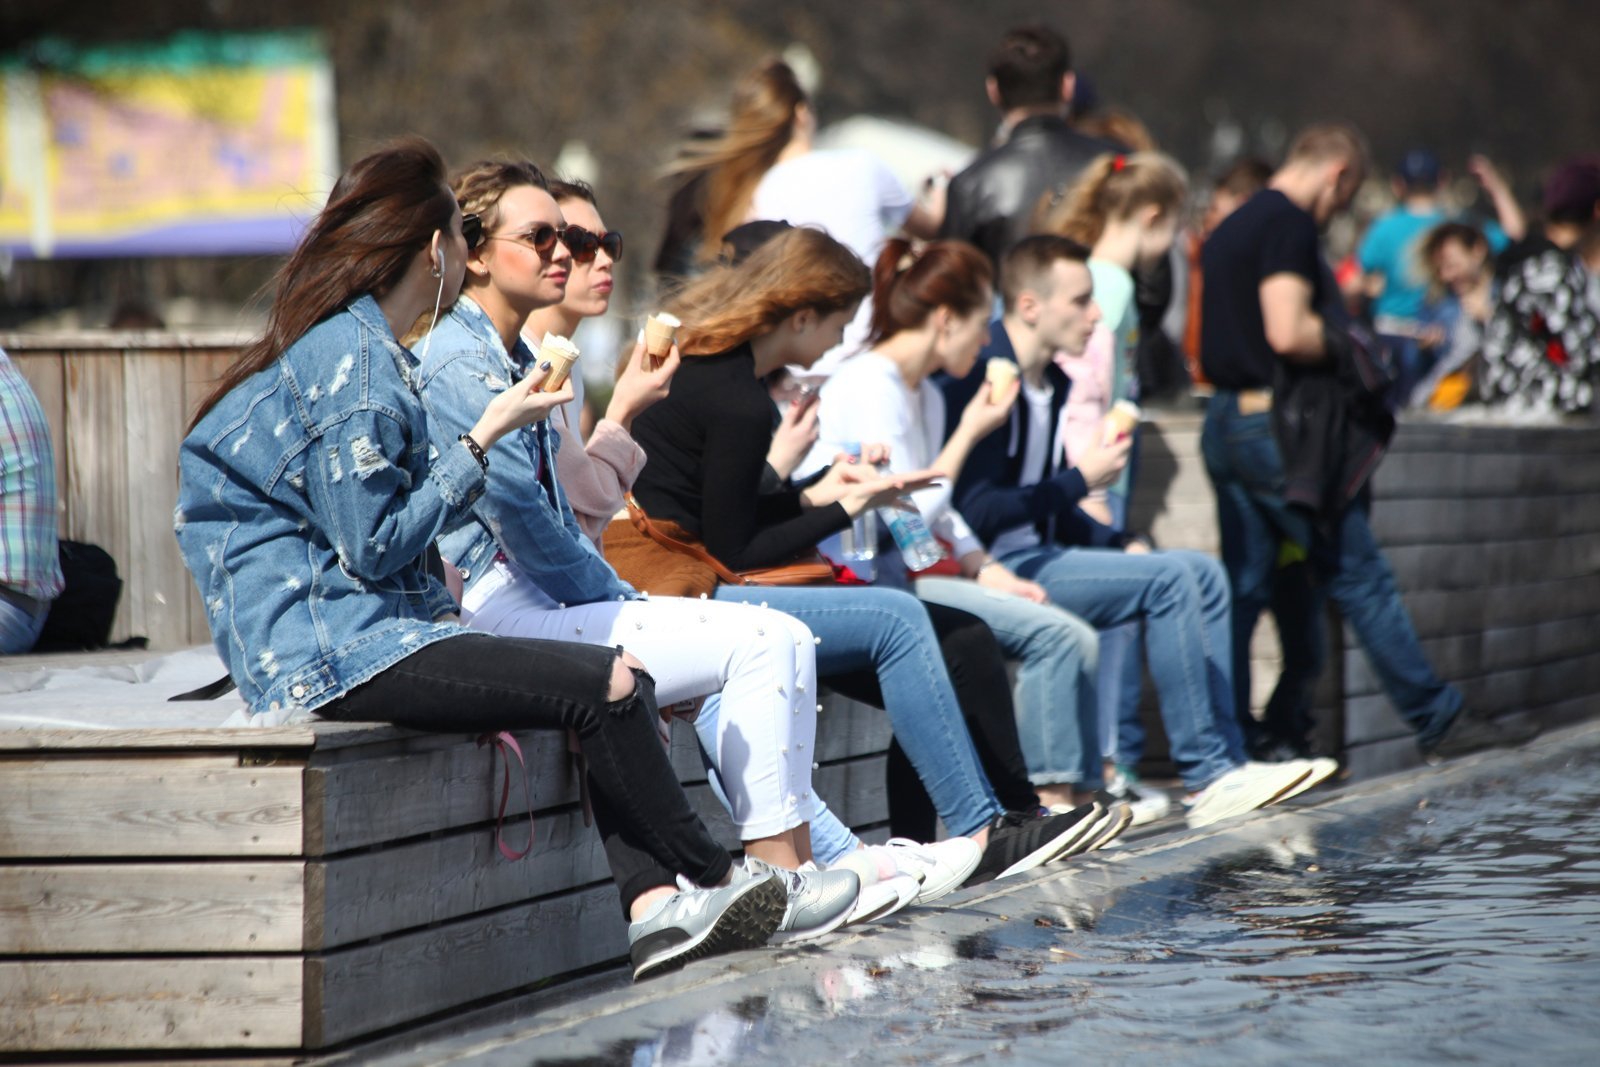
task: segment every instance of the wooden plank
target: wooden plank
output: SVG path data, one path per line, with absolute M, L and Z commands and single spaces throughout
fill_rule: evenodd
M 70 864 L 0 866 L 0 954 L 40 955 L 89 953 L 250 952 L 298 951 L 302 948 L 304 864 L 299 862 Z
M 294 957 L 235 957 L 0 962 L 0 1052 L 257 1048 L 295 1048 L 301 1044 L 302 962 Z
M 305 1036 L 307 1049 L 321 1048 L 483 998 L 517 990 L 551 977 L 623 957 L 627 952 L 626 927 L 614 886 L 605 885 L 547 898 L 400 937 L 311 958 L 307 962 L 307 1015 Z
M 129 559 L 128 504 L 129 485 L 125 433 L 125 396 L 123 360 L 120 353 L 85 355 L 74 353 L 66 355 L 66 430 L 63 436 L 67 458 L 67 480 L 61 488 L 67 507 L 67 535 L 73 539 L 94 543 L 105 549 L 117 562 L 119 572 L 126 580 Z M 126 591 L 119 602 L 111 637 L 113 643 L 130 636 L 131 611 Z
M 228 328 L 198 328 L 179 330 L 125 330 L 91 329 L 17 332 L 13 331 L 0 332 L 0 346 L 11 352 L 30 352 L 69 349 L 97 351 L 134 349 L 149 350 L 200 348 L 239 348 L 251 341 L 253 334 L 243 330 Z
M 133 730 L 57 728 L 0 730 L 0 752 L 39 752 L 58 751 L 71 753 L 165 750 L 192 750 L 309 749 L 318 739 L 310 724 L 270 727 L 211 728 L 203 729 L 175 728 L 142 728 Z
M 152 648 L 169 649 L 189 646 L 189 612 L 193 586 L 172 529 L 177 493 L 178 449 L 185 421 L 183 387 L 183 358 L 177 354 L 129 353 L 125 362 L 125 451 L 128 468 L 127 485 L 128 557 L 120 569 L 125 581 L 123 600 L 128 607 L 131 632 L 148 637 Z
M 200 403 L 237 357 L 237 348 L 213 349 L 209 348 L 183 352 L 183 370 L 182 415 L 174 428 L 180 445 L 187 428 Z M 212 640 L 207 621 L 207 615 L 193 580 L 186 576 L 184 593 L 185 611 L 188 624 L 185 640 L 187 644 L 210 644 Z
M 60 521 L 57 527 L 62 534 L 66 532 L 66 509 L 67 461 L 65 444 L 66 424 L 66 382 L 64 361 L 59 352 L 41 352 L 33 355 L 21 354 L 5 345 L 8 355 L 28 381 L 40 403 L 49 426 L 54 463 Z
M 0 857 L 185 856 L 294 856 L 302 852 L 301 767 L 239 767 L 237 757 L 183 755 L 164 758 L 0 759 Z

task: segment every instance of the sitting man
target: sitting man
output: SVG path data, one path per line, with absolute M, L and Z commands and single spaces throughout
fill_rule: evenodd
M 58 520 L 54 461 L 46 417 L 27 380 L 0 348 L 0 655 L 24 653 L 34 648 L 52 602 L 64 587 L 59 563 L 57 533 Z
M 1064 237 L 1036 236 L 1019 241 L 1004 257 L 1001 272 L 1004 311 L 980 360 L 1012 359 L 1019 367 L 1024 388 L 1007 424 L 973 449 L 954 490 L 955 505 L 995 558 L 1018 575 L 1041 584 L 1053 602 L 1102 629 L 1135 620 L 1145 623 L 1148 664 L 1158 691 L 1171 750 L 1185 784 L 1190 826 L 1205 825 L 1296 794 L 1328 776 L 1336 766 L 1332 760 L 1296 761 L 1273 765 L 1247 764 L 1233 711 L 1229 597 L 1225 572 L 1214 560 L 1193 552 L 1151 552 L 1142 544 L 1125 547 L 1125 538 L 1083 513 L 1077 505 L 1091 489 L 1112 482 L 1127 462 L 1127 436 L 1084 451 L 1077 466 L 1062 469 L 1057 427 L 1069 383 L 1052 358 L 1057 350 L 1080 355 L 1098 318 L 1084 247 Z M 985 376 L 977 369 L 964 379 L 945 382 L 946 410 L 959 415 Z

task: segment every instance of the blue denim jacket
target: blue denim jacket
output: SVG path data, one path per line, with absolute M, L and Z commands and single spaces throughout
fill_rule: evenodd
M 556 479 L 555 458 L 560 439 L 544 420 L 503 437 L 490 451 L 491 474 L 485 493 L 471 505 L 472 522 L 441 537 L 440 552 L 460 570 L 469 590 L 488 570 L 498 552 L 554 600 L 567 605 L 638 596 L 631 586 L 620 579 L 583 533 Z M 427 338 L 417 383 L 427 411 L 429 432 L 438 440 L 455 440 L 473 427 L 490 399 L 523 377 L 535 356 L 520 339 L 509 355 L 486 313 L 465 295 Z
M 269 366 L 234 388 L 192 430 L 181 446 L 175 527 L 179 546 L 201 594 L 213 640 L 253 712 L 318 708 L 432 642 L 464 632 L 459 626 L 432 621 L 455 608 L 443 586 L 427 574 L 421 561 L 430 543 L 482 493 L 485 475 L 460 442 L 430 444 L 425 416 L 412 387 L 415 358 L 395 340 L 376 301 L 365 295 L 309 330 Z

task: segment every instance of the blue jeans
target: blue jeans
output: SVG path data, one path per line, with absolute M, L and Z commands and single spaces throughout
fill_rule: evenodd
M 1462 706 L 1461 694 L 1439 679 L 1427 660 L 1369 523 L 1370 495 L 1366 490 L 1341 512 L 1333 529 L 1314 528 L 1308 514 L 1289 507 L 1282 495 L 1283 462 L 1270 425 L 1270 413 L 1240 415 L 1235 393 L 1218 390 L 1208 406 L 1202 438 L 1202 451 L 1217 499 L 1223 559 L 1233 591 L 1232 637 L 1239 721 L 1247 731 L 1255 727 L 1248 708 L 1249 678 L 1248 644 L 1261 610 L 1272 600 L 1281 542 L 1293 541 L 1307 548 L 1314 580 L 1301 586 L 1301 596 L 1278 596 L 1279 627 L 1295 637 L 1284 645 L 1285 660 L 1280 688 L 1289 687 L 1290 697 L 1278 704 L 1267 728 L 1293 743 L 1294 722 L 1304 720 L 1304 709 L 1289 706 L 1308 702 L 1320 666 L 1324 598 L 1331 596 L 1362 645 L 1368 659 L 1402 718 L 1425 744 L 1441 734 Z
M 49 610 L 49 605 L 45 604 L 36 612 L 31 612 L 0 598 L 0 653 L 5 655 L 25 653 L 32 649 L 38 638 Z
M 1103 783 L 1098 749 L 1096 679 L 1098 664 L 1098 640 L 1094 627 L 1054 604 L 1035 604 L 1020 597 L 988 589 L 967 578 L 933 577 L 916 580 L 914 589 L 920 599 L 960 609 L 984 620 L 1008 658 L 1020 661 L 1015 688 L 1015 716 L 1029 780 L 1034 785 L 1078 784 L 1091 792 Z
M 1174 760 L 1188 789 L 1199 790 L 1244 761 L 1242 745 L 1232 719 L 1233 699 L 1230 662 L 1229 613 L 1226 576 L 1216 562 L 1199 553 L 1174 551 L 1135 555 L 1113 550 L 1040 546 L 1005 554 L 1000 561 L 1021 576 L 1042 584 L 1054 602 L 1102 629 L 1141 619 L 1145 627 L 1147 661 L 1160 698 L 1161 712 Z
M 760 587 L 723 585 L 715 591 L 717 600 L 765 604 L 804 622 L 818 639 L 816 661 L 818 677 L 870 669 L 875 670 L 895 736 L 916 770 L 941 820 L 952 835 L 971 835 L 984 827 L 1003 811 L 981 766 L 940 654 L 939 643 L 922 605 L 909 593 L 873 587 Z

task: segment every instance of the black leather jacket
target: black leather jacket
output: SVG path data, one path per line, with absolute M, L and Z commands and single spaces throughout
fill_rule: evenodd
M 1030 232 L 1030 221 L 1041 197 L 1048 191 L 1067 188 L 1097 155 L 1122 151 L 1120 145 L 1079 134 L 1058 116 L 1038 115 L 1023 119 L 1014 127 L 1006 143 L 982 153 L 976 161 L 951 179 L 941 237 L 967 240 L 983 250 L 996 265 L 1010 246 Z

